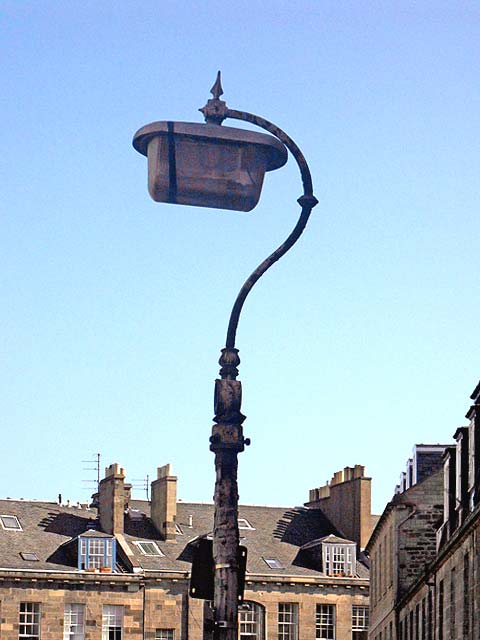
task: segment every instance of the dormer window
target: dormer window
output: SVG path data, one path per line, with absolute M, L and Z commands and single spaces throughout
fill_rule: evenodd
M 238 518 L 238 526 L 239 530 L 254 530 L 254 528 L 246 518 Z
M 340 543 L 340 539 L 336 539 L 332 536 L 333 539 L 329 540 L 330 536 L 322 544 L 322 557 L 324 574 L 332 576 L 351 576 L 355 575 L 356 563 L 356 545 L 353 543 Z
M 331 534 L 322 538 L 313 540 L 307 543 L 300 548 L 301 559 L 302 565 L 318 571 L 322 571 L 326 576 L 346 576 L 350 577 L 356 575 L 356 545 L 353 541 Z
M 97 537 L 79 536 L 78 568 L 84 570 L 105 569 L 113 571 L 115 566 L 116 546 L 116 542 L 114 538 L 104 537 Z

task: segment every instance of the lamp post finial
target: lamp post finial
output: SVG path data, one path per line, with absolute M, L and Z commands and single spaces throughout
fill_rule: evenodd
M 216 80 L 210 91 L 214 99 L 219 99 L 222 94 L 223 96 L 223 90 L 221 82 L 221 73 L 220 69 L 217 73 L 217 75 Z
M 216 80 L 210 91 L 213 97 L 207 101 L 207 104 L 202 108 L 200 110 L 203 114 L 207 123 L 214 123 L 220 125 L 227 116 L 227 107 L 225 102 L 219 99 L 223 94 L 223 90 L 221 82 L 221 72 L 218 70 Z

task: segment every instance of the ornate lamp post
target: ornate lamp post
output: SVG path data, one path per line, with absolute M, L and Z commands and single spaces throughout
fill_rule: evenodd
M 287 149 L 291 152 L 300 170 L 304 193 L 297 199 L 301 209 L 300 217 L 287 239 L 253 271 L 242 287 L 233 306 L 228 326 L 225 348 L 220 351 L 220 378 L 215 381 L 215 414 L 209 448 L 215 455 L 216 480 L 214 499 L 215 512 L 213 538 L 214 580 L 214 639 L 236 640 L 238 633 L 238 552 L 239 546 L 238 513 L 237 457 L 251 441 L 244 438 L 242 425 L 246 417 L 241 412 L 241 382 L 237 380 L 239 359 L 235 341 L 240 314 L 247 295 L 261 276 L 293 246 L 303 231 L 313 208 L 318 202 L 314 195 L 310 171 L 303 155 L 291 138 L 277 126 L 259 116 L 229 108 L 219 97 L 223 94 L 219 72 L 211 92 L 213 96 L 201 110 L 207 124 L 157 122 L 144 126 L 134 135 L 133 144 L 136 150 L 148 156 L 149 192 L 155 201 L 248 211 L 258 203 L 265 172 L 283 166 L 287 160 Z M 220 126 L 226 118 L 246 121 L 267 131 L 273 136 L 240 129 Z

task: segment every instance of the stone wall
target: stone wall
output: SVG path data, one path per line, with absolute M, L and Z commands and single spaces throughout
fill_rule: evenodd
M 249 585 L 245 592 L 245 600 L 261 603 L 265 608 L 266 630 L 265 640 L 278 640 L 278 603 L 298 603 L 299 631 L 298 640 L 313 640 L 316 636 L 316 604 L 327 604 L 335 606 L 336 622 L 335 640 L 352 640 L 352 605 L 369 606 L 369 600 L 368 587 L 354 587 L 323 585 L 277 585 L 257 584 Z
M 154 640 L 156 629 L 173 629 L 175 640 L 204 640 L 203 620 L 204 601 L 191 599 L 188 595 L 188 582 L 184 579 L 129 577 L 123 580 L 119 575 L 112 579 L 90 577 L 86 580 L 81 579 L 3 579 L 0 594 L 0 640 L 18 640 L 19 630 L 19 607 L 22 602 L 40 602 L 41 620 L 41 640 L 63 640 L 63 625 L 65 604 L 85 604 L 85 640 L 102 640 L 102 611 L 104 605 L 120 605 L 124 607 L 124 640 Z M 351 640 L 352 605 L 368 606 L 368 582 L 358 585 L 327 584 L 295 582 L 279 582 L 248 582 L 245 593 L 245 600 L 259 603 L 265 608 L 266 640 L 278 640 L 278 602 L 298 604 L 299 620 L 299 640 L 311 640 L 315 638 L 316 604 L 328 604 L 336 606 L 336 640 Z
M 443 463 L 442 459 L 443 455 L 443 449 L 439 451 L 420 451 L 416 457 L 416 481 L 417 483 L 421 482 L 429 476 L 441 468 Z
M 436 532 L 443 519 L 443 471 L 440 470 L 419 484 L 415 485 L 402 495 L 403 503 L 396 509 L 396 530 L 398 569 L 397 598 L 407 591 L 423 573 L 427 564 L 434 560 L 436 552 Z
M 144 590 L 141 582 L 126 584 L 118 581 L 114 584 L 92 580 L 82 584 L 72 582 L 66 585 L 58 581 L 30 581 L 23 583 L 3 581 L 0 595 L 0 640 L 19 640 L 19 609 L 22 602 L 40 603 L 40 640 L 63 640 L 64 609 L 67 604 L 85 604 L 85 640 L 102 640 L 102 612 L 105 605 L 123 605 L 124 640 L 135 640 L 154 639 L 156 628 L 172 628 L 176 630 L 176 638 L 188 637 L 182 631 L 182 621 L 185 625 L 183 601 L 186 593 L 186 584 L 156 586 L 145 590 L 145 616 L 144 612 Z

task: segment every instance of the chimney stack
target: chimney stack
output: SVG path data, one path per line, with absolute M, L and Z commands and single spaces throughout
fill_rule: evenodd
M 157 479 L 151 483 L 151 518 L 156 528 L 162 535 L 165 541 L 176 542 L 176 532 L 175 528 L 176 512 L 177 477 L 170 475 L 170 464 L 157 468 Z
M 321 508 L 341 534 L 348 539 L 356 542 L 361 550 L 365 547 L 373 529 L 373 522 L 371 514 L 371 478 L 365 476 L 365 469 L 363 465 L 356 464 L 352 467 L 346 467 L 342 470 L 335 472 L 330 482 L 323 486 L 310 490 L 309 501 L 305 505 L 312 508 Z
M 123 534 L 124 530 L 125 488 L 125 476 L 124 469 L 119 467 L 118 463 L 114 463 L 105 469 L 105 478 L 100 481 L 99 486 L 98 502 L 100 523 L 102 530 L 110 535 Z

